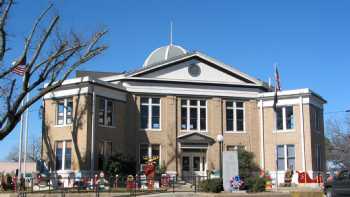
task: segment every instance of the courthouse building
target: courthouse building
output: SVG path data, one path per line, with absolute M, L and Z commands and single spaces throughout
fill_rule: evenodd
M 285 90 L 278 92 L 277 110 L 273 110 L 274 96 L 274 89 L 264 82 L 246 74 L 233 67 L 197 51 L 190 52 L 179 46 L 170 44 L 154 50 L 146 59 L 139 69 L 124 73 L 78 71 L 76 77 L 65 81 L 60 88 L 45 96 L 43 104 L 44 109 L 42 158 L 52 171 L 59 173 L 98 171 L 112 154 L 119 153 L 135 158 L 138 171 L 146 163 L 145 158 L 150 156 L 158 158 L 158 165 L 164 166 L 169 174 L 175 174 L 179 176 L 202 175 L 219 169 L 219 144 L 216 139 L 219 134 L 223 134 L 223 150 L 243 148 L 254 153 L 256 161 L 262 169 L 269 171 L 272 176 L 277 172 L 284 172 L 288 167 L 298 171 L 307 171 L 310 175 L 325 169 L 325 159 L 323 113 L 323 106 L 326 102 L 321 96 L 307 88 L 291 90 Z

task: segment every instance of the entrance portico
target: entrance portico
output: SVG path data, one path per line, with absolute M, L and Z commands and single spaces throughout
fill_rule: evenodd
M 180 174 L 183 180 L 190 180 L 194 176 L 206 176 L 208 156 L 208 149 L 215 141 L 214 139 L 204 134 L 198 132 L 194 132 L 188 134 L 182 135 L 177 138 L 178 143 L 179 141 L 180 153 Z

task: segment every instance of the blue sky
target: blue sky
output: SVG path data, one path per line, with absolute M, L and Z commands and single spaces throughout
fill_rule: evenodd
M 257 0 L 197 1 L 180 0 L 166 1 L 162 0 L 154 1 L 124 1 L 60 0 L 55 2 L 55 12 L 61 15 L 60 25 L 63 31 L 73 30 L 84 35 L 104 27 L 108 28 L 109 32 L 104 41 L 109 47 L 105 54 L 84 65 L 79 69 L 109 71 L 126 71 L 140 67 L 149 53 L 156 48 L 169 43 L 169 27 L 170 21 L 174 21 L 174 43 L 180 45 L 189 50 L 198 50 L 255 77 L 266 81 L 273 76 L 273 63 L 278 62 L 283 89 L 310 88 L 324 97 L 329 102 L 325 107 L 325 112 L 340 111 L 350 108 L 350 92 L 348 86 L 350 82 L 350 11 L 350 1 L 343 0 L 331 1 L 312 0 L 308 1 L 300 0 L 289 1 L 271 0 L 261 1 Z M 10 16 L 9 30 L 11 35 L 10 40 L 12 47 L 10 57 L 17 56 L 23 46 L 22 42 L 36 16 L 47 6 L 47 1 L 43 0 L 29 1 L 22 0 L 17 2 Z M 31 136 L 39 136 L 41 131 L 41 124 L 38 114 L 39 103 L 31 108 L 29 131 Z M 18 128 L 4 140 L 0 142 L 0 159 L 4 158 L 9 150 L 18 143 Z M 337 114 L 327 114 L 326 118 L 332 117 Z

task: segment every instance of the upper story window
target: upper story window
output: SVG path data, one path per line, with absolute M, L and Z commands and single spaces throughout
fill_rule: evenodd
M 276 130 L 282 130 L 284 131 L 294 129 L 295 125 L 294 114 L 293 110 L 293 106 L 286 106 L 282 107 L 277 107 L 275 115 L 276 119 Z
M 56 118 L 56 124 L 59 125 L 68 125 L 72 124 L 73 114 L 73 102 L 71 98 L 67 98 L 65 99 L 64 99 L 57 101 Z
M 56 141 L 55 146 L 55 169 L 58 170 L 67 170 L 71 169 L 72 151 L 72 143 L 69 139 L 68 141 Z
M 316 129 L 318 131 L 322 130 L 321 129 L 321 125 L 322 121 L 321 118 L 322 114 L 320 109 L 318 108 L 313 108 L 313 114 L 314 120 L 313 118 L 314 122 L 313 120 L 314 129 Z
M 113 101 L 108 99 L 102 98 L 100 98 L 99 101 L 98 121 L 98 124 L 104 126 L 114 126 L 114 121 L 113 105 Z
M 226 131 L 229 132 L 240 132 L 244 131 L 244 103 L 242 102 L 226 101 Z
M 279 171 L 283 171 L 288 169 L 294 170 L 295 168 L 295 146 L 292 144 L 285 144 L 281 145 L 277 145 L 276 149 L 277 165 L 277 170 Z
M 206 100 L 183 99 L 182 99 L 181 102 L 181 128 L 182 130 L 193 131 L 206 131 L 207 125 L 207 118 L 206 112 L 207 114 L 207 109 Z
M 141 128 L 144 129 L 160 129 L 160 98 L 142 97 L 141 98 L 141 104 L 140 108 L 141 118 Z

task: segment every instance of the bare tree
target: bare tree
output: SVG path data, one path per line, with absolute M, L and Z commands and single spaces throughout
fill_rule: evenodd
M 1 101 L 0 103 L 3 108 L 3 113 L 0 113 L 0 140 L 4 139 L 14 128 L 20 120 L 23 112 L 46 94 L 60 87 L 65 79 L 79 66 L 100 54 L 108 47 L 104 45 L 98 44 L 101 39 L 107 32 L 106 30 L 99 31 L 95 33 L 87 39 L 84 39 L 73 31 L 65 35 L 59 32 L 58 23 L 60 19 L 59 15 L 52 13 L 52 4 L 39 15 L 34 22 L 32 28 L 24 41 L 23 51 L 12 65 L 5 65 L 4 60 L 11 51 L 7 46 L 9 45 L 7 36 L 6 25 L 9 21 L 9 13 L 15 8 L 13 0 L 0 0 L 0 84 L 2 95 L 0 95 Z M 23 80 L 16 77 L 11 72 L 24 61 L 25 59 L 25 70 Z M 32 96 L 29 101 L 22 105 L 21 104 L 28 93 Z M 23 46 L 15 46 L 20 49 Z M 43 86 L 44 82 L 47 85 Z
M 327 160 L 335 162 L 335 164 L 337 164 L 350 168 L 350 116 L 346 116 L 348 117 L 344 120 L 336 119 L 331 119 L 327 121 L 327 126 L 328 138 L 326 141 L 326 152 Z
M 41 152 L 40 153 L 41 147 L 41 139 L 40 137 L 30 138 L 27 148 L 27 155 L 26 160 L 32 162 L 40 160 Z M 8 154 L 7 153 L 6 160 L 9 161 L 13 161 L 17 162 L 19 157 L 18 158 L 19 150 L 18 146 L 14 146 Z

